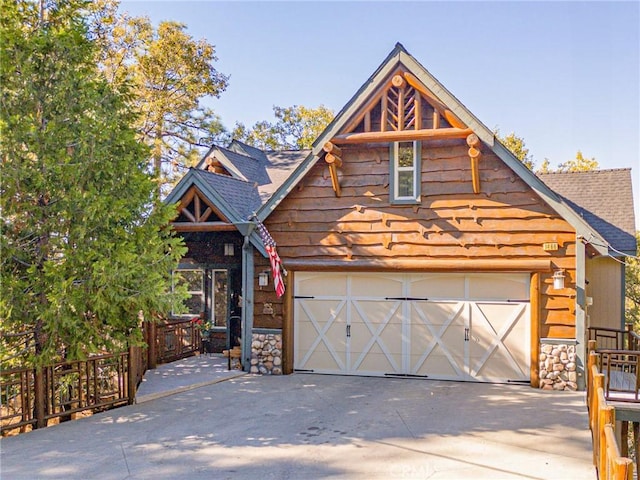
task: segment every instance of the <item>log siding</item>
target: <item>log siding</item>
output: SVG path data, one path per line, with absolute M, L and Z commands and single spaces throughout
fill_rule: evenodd
M 284 262 L 323 261 L 338 263 L 348 270 L 350 262 L 370 262 L 382 271 L 396 260 L 468 260 L 472 259 L 550 260 L 554 268 L 565 269 L 567 289 L 557 291 L 552 289 L 552 270 L 540 272 L 540 338 L 575 338 L 575 230 L 539 198 L 536 193 L 485 146 L 479 164 L 481 192 L 473 194 L 471 168 L 465 140 L 422 142 L 421 188 L 422 202 L 417 205 L 391 205 L 389 197 L 389 146 L 342 146 L 343 167 L 337 170 L 342 194 L 336 198 L 326 163 L 319 161 L 264 222 L 278 245 L 278 251 Z M 558 251 L 545 251 L 542 245 L 547 242 L 558 242 Z M 276 318 L 281 319 L 281 304 L 272 296 Z M 259 322 L 272 325 L 266 318 Z

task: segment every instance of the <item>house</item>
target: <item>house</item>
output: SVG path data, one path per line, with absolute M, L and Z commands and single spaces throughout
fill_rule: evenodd
M 243 366 L 248 371 L 277 374 L 301 371 L 331 374 L 371 375 L 497 382 L 522 382 L 548 389 L 576 389 L 584 385 L 585 337 L 588 325 L 620 327 L 623 321 L 623 265 L 618 261 L 636 250 L 629 170 L 536 176 L 517 160 L 478 119 L 399 44 L 337 115 L 308 151 L 264 152 L 234 140 L 227 148 L 213 147 L 198 166 L 188 172 L 165 201 L 179 204 L 173 227 L 184 236 L 189 250 L 180 267 L 191 282 L 190 314 L 202 311 L 215 324 L 220 348 L 231 346 L 230 316 L 240 316 Z M 277 243 L 277 251 L 287 272 L 285 294 L 279 298 L 275 293 L 269 259 L 256 222 L 261 221 Z M 586 183 L 598 189 L 589 194 Z

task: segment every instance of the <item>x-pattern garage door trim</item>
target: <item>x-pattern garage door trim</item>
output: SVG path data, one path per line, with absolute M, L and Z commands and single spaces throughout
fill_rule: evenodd
M 316 297 L 315 300 L 334 300 L 339 301 L 337 308 L 330 316 L 322 328 L 320 328 L 315 316 L 310 312 L 306 305 L 306 301 L 300 301 L 299 304 L 318 333 L 318 335 L 301 361 L 301 365 L 305 365 L 320 343 L 322 341 L 338 366 L 341 370 L 345 370 L 346 368 L 333 347 L 330 340 L 326 336 L 327 331 L 332 325 L 348 301 L 343 297 L 334 298 L 326 297 Z
M 402 301 L 396 301 L 393 306 L 375 331 L 367 315 L 362 309 L 359 304 L 359 300 L 352 298 L 352 303 L 355 308 L 362 319 L 365 325 L 371 334 L 371 337 L 364 347 L 359 357 L 351 366 L 351 370 L 356 371 L 364 360 L 366 356 L 376 342 L 392 366 L 395 372 L 399 372 L 400 370 L 392 355 L 381 338 L 380 335 L 391 319 L 395 314 L 401 305 Z M 382 299 L 374 299 L 378 300 Z
M 442 340 L 442 337 L 454 321 L 464 312 L 467 302 L 462 301 L 458 302 L 453 313 L 449 315 L 447 319 L 442 325 L 438 331 L 431 325 L 422 309 L 418 307 L 418 302 L 414 301 L 410 303 L 421 320 L 423 325 L 427 327 L 433 338 L 427 346 L 424 352 L 410 372 L 416 375 L 426 360 L 438 344 L 452 367 L 460 378 L 467 376 L 459 367 L 451 354 L 449 349 Z M 453 303 L 451 302 L 441 302 L 444 303 Z
M 510 351 L 504 343 L 505 338 L 511 331 L 521 317 L 523 313 L 526 313 L 528 303 L 508 303 L 516 307 L 508 319 L 504 323 L 499 332 L 496 332 L 492 324 L 478 305 L 502 303 L 502 302 L 477 302 L 471 302 L 472 308 L 480 317 L 474 316 L 474 322 L 481 317 L 489 328 L 488 331 L 493 333 L 493 337 L 483 356 L 478 361 L 475 366 L 469 366 L 470 370 L 469 374 L 473 377 L 478 377 L 480 371 L 496 349 L 500 349 L 504 352 L 509 363 L 515 372 L 520 372 L 523 378 L 527 378 L 527 373 L 522 371 L 520 367 Z

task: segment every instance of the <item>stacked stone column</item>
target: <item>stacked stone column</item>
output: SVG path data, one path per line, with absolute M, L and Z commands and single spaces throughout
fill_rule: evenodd
M 258 334 L 254 333 L 252 336 L 251 355 L 251 362 L 250 373 L 272 375 L 282 375 L 282 334 Z
M 561 344 L 542 344 L 540 353 L 539 364 L 540 388 L 547 390 L 569 390 L 573 391 L 577 390 L 576 348 L 575 345 Z

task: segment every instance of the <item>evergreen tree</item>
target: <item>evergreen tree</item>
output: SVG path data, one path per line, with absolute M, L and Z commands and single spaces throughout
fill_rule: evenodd
M 134 125 L 140 139 L 151 148 L 149 162 L 158 178 L 162 193 L 166 193 L 174 182 L 181 177 L 185 169 L 197 163 L 213 142 L 226 142 L 227 135 L 219 117 L 210 109 L 203 105 L 203 99 L 218 97 L 227 87 L 228 77 L 218 71 L 214 65 L 217 59 L 214 46 L 203 39 L 197 40 L 187 34 L 185 24 L 171 21 L 162 21 L 155 28 L 148 17 L 134 17 L 118 11 L 119 2 L 115 0 L 94 0 L 89 8 L 90 32 L 99 47 L 98 65 L 113 88 L 130 88 L 132 95 L 129 99 L 130 106 L 140 113 Z
M 0 86 L 0 153 L 1 169 L 0 206 L 2 217 L 0 269 L 0 320 L 2 333 L 32 332 L 35 344 L 20 352 L 24 361 L 40 364 L 62 357 L 72 359 L 103 350 L 116 351 L 126 348 L 127 342 L 142 342 L 138 325 L 140 312 L 147 317 L 156 311 L 166 311 L 171 303 L 169 273 L 184 252 L 182 241 L 172 235 L 167 225 L 175 210 L 158 202 L 155 181 L 147 171 L 148 148 L 138 142 L 132 126 L 136 121 L 122 92 L 115 92 L 97 69 L 95 44 L 89 40 L 83 14 L 86 3 L 76 0 L 61 0 L 37 3 L 26 0 L 0 0 Z M 2 354 L 3 361 L 19 347 L 5 337 Z

